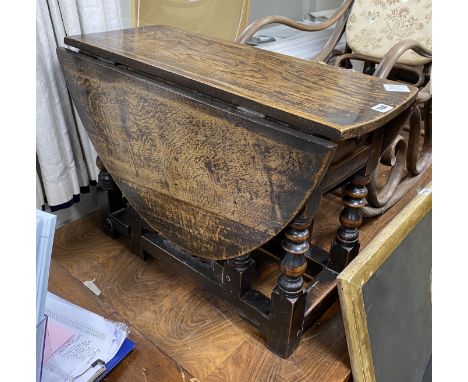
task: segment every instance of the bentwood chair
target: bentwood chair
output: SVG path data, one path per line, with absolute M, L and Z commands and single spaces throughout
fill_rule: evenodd
M 326 44 L 314 60 L 350 69 L 357 60 L 364 63 L 364 73 L 412 84 L 420 89 L 418 95 L 418 105 L 412 108 L 405 119 L 397 124 L 384 139 L 379 162 L 392 167 L 382 186 L 377 180 L 379 176 L 376 165 L 368 189 L 368 206 L 364 208 L 363 216 L 374 216 L 382 213 L 395 204 L 418 179 L 421 174 L 430 166 L 432 154 L 432 114 L 431 70 L 432 60 L 432 0 L 345 0 L 335 14 L 327 20 L 315 25 L 308 25 L 280 16 L 268 16 L 257 20 L 248 26 L 236 41 L 247 44 L 257 31 L 267 25 L 277 23 L 282 24 L 304 31 L 319 31 L 334 26 L 334 30 Z M 336 46 L 344 34 L 346 39 L 346 52 L 337 51 Z
M 188 32 L 199 33 L 206 36 L 220 38 L 225 40 L 234 41 L 246 26 L 249 18 L 250 0 L 231 0 L 227 1 L 209 0 L 132 0 L 132 18 L 134 27 L 157 24 L 173 26 Z

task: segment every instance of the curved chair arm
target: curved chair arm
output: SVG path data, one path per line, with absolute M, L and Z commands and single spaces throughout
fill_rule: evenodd
M 239 36 L 236 40 L 236 42 L 243 44 L 250 40 L 255 33 L 266 25 L 277 23 L 285 25 L 303 31 L 318 31 L 326 29 L 337 22 L 345 13 L 350 7 L 354 0 L 345 0 L 341 6 L 334 15 L 325 21 L 316 25 L 307 25 L 282 16 L 267 16 L 259 19 L 251 23 Z
M 343 52 L 337 52 L 335 48 L 340 40 L 345 31 L 346 25 L 351 8 L 349 5 L 348 7 L 337 22 L 334 30 L 325 45 L 322 49 L 312 60 L 322 62 L 328 63 L 327 62 L 334 54 L 339 55 Z
M 396 63 L 399 58 L 408 50 L 412 50 L 423 57 L 432 58 L 432 51 L 429 50 L 416 41 L 411 39 L 407 39 L 399 42 L 392 47 L 383 58 L 380 63 L 374 74 L 374 76 L 381 78 L 387 78 L 390 72 Z
M 431 99 L 432 98 L 431 85 L 430 79 L 429 81 L 424 88 L 421 89 L 418 94 L 418 102 L 420 103 L 424 103 Z

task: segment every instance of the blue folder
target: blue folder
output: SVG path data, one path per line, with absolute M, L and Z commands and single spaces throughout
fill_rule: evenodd
M 114 357 L 108 362 L 107 362 L 105 366 L 106 370 L 99 378 L 96 382 L 98 382 L 105 378 L 115 366 L 123 360 L 135 347 L 135 343 L 127 337 L 122 344 L 120 348 Z

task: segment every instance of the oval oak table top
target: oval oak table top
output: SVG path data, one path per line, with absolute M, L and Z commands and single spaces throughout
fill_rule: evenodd
M 132 68 L 149 75 L 184 86 L 194 91 L 261 113 L 270 118 L 289 124 L 291 128 L 337 141 L 341 141 L 365 134 L 383 125 L 407 108 L 415 99 L 417 92 L 416 87 L 408 86 L 409 92 L 386 91 L 383 85 L 395 83 L 348 70 L 258 49 L 250 46 L 216 39 L 181 31 L 175 28 L 166 26 L 145 26 L 145 27 L 66 37 L 65 43 L 82 51 Z M 391 108 L 383 112 L 372 108 L 381 103 Z

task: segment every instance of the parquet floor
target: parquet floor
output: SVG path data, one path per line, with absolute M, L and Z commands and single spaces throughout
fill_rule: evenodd
M 113 320 L 126 322 L 132 330 L 130 336 L 136 341 L 136 350 L 105 380 L 110 381 L 185 381 L 189 382 L 204 381 L 262 382 L 267 381 L 345 381 L 350 379 L 350 368 L 343 325 L 338 305 L 334 306 L 312 327 L 305 332 L 298 350 L 287 360 L 283 360 L 267 350 L 263 339 L 256 330 L 240 318 L 228 304 L 217 298 L 210 296 L 194 284 L 164 268 L 153 259 L 144 261 L 132 254 L 125 239 L 110 239 L 100 229 L 98 213 L 93 213 L 58 230 L 55 237 L 49 289 L 60 296 Z M 313 242 L 328 249 L 337 227 L 337 217 L 342 207 L 339 199 L 332 194 L 323 199 L 314 227 Z M 410 201 L 417 192 L 416 188 L 382 217 L 364 221 L 361 233 L 362 247 Z M 258 288 L 267 295 L 277 279 L 279 269 L 272 265 L 259 274 Z M 84 280 L 93 280 L 103 293 L 98 298 L 82 285 Z M 419 184 L 419 188 L 429 183 L 432 174 L 429 170 Z

